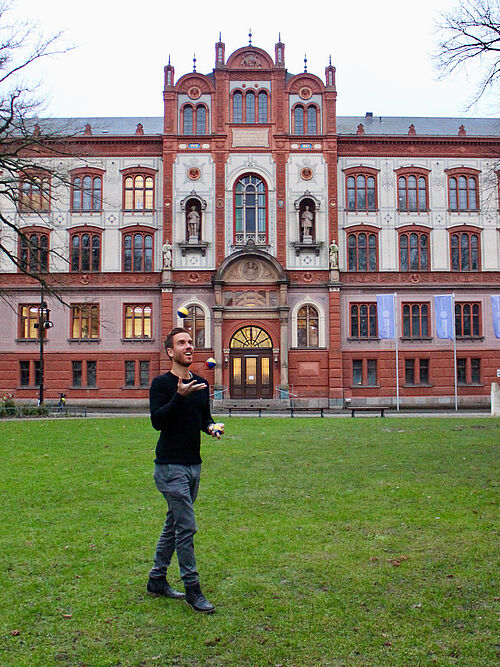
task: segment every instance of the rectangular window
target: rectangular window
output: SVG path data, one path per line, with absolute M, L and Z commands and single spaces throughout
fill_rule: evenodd
M 96 371 L 97 361 L 86 361 L 87 369 L 87 387 L 96 387 L 97 382 L 96 381 Z
M 37 339 L 39 335 L 38 332 L 39 306 L 35 305 L 22 305 L 20 308 L 20 330 L 19 335 L 20 339 Z
M 124 337 L 128 339 L 147 339 L 151 338 L 151 333 L 152 327 L 151 323 L 152 319 L 152 309 L 151 305 L 133 305 L 125 305 L 125 326 Z
M 135 361 L 125 361 L 125 386 L 129 387 L 134 386 L 135 382 Z
M 140 367 L 140 387 L 149 387 L 149 379 L 150 375 L 149 366 L 149 361 L 143 361 L 141 360 L 139 365 Z
M 456 337 L 480 337 L 480 303 L 455 303 L 455 321 Z
M 30 361 L 20 361 L 20 386 L 30 386 Z
M 353 360 L 353 385 L 363 385 L 363 379 L 362 360 Z
M 373 338 L 377 337 L 377 307 L 375 303 L 368 304 L 351 304 L 350 311 L 351 337 L 354 338 L 366 337 Z
M 72 361 L 72 383 L 74 387 L 82 387 L 82 361 Z
M 96 305 L 73 305 L 71 308 L 71 338 L 76 339 L 95 339 L 99 337 L 99 307 Z
M 405 361 L 405 385 L 429 385 L 429 359 L 423 358 L 418 359 L 408 358 Z
M 367 359 L 367 386 L 377 386 L 377 359 Z
M 480 358 L 474 358 L 467 357 L 463 358 L 457 358 L 457 383 L 461 385 L 481 384 L 481 362 Z
M 403 338 L 425 338 L 429 337 L 429 303 L 404 303 L 402 308 L 403 310 Z

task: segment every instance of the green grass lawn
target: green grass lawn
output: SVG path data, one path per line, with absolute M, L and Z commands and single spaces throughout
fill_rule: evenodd
M 281 667 L 459 665 L 474 667 L 498 664 L 498 592 L 497 451 L 500 440 L 500 420 L 490 418 L 226 419 L 226 435 L 218 442 L 203 435 L 204 468 L 197 510 L 196 548 L 204 593 L 218 608 L 212 616 L 197 615 L 183 602 L 146 596 L 145 585 L 166 507 L 151 478 L 156 435 L 145 418 L 0 422 L 1 463 L 0 594 L 0 665 L 20 666 L 85 665 Z M 177 562 L 168 577 L 173 585 L 180 586 Z

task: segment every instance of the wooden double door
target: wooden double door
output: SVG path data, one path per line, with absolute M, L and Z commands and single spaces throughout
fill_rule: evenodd
M 268 334 L 264 330 L 254 326 L 247 326 L 236 332 L 231 341 L 230 354 L 230 397 L 236 399 L 257 399 L 261 398 L 269 399 L 273 397 L 273 353 L 272 342 Z

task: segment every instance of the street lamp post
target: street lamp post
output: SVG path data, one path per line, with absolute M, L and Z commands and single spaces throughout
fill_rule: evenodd
M 44 287 L 42 283 L 41 288 L 41 296 L 37 322 L 34 327 L 38 328 L 39 342 L 39 393 L 38 406 L 43 405 L 44 397 L 44 352 L 45 334 L 46 330 L 52 328 L 53 324 L 49 318 L 50 312 L 44 299 Z

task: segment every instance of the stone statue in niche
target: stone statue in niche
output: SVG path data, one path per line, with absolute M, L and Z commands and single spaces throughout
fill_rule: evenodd
M 198 243 L 199 241 L 200 226 L 201 220 L 199 212 L 197 210 L 195 205 L 192 205 L 187 215 L 188 235 L 188 243 Z
M 302 242 L 307 243 L 312 243 L 313 238 L 312 233 L 314 221 L 314 213 L 310 209 L 310 205 L 306 204 L 302 213 L 300 222 L 301 224 L 302 238 Z
M 329 265 L 330 269 L 338 269 L 338 246 L 335 241 L 335 239 L 333 239 L 329 247 Z
M 162 246 L 163 268 L 165 270 L 169 270 L 172 266 L 172 252 L 173 246 L 170 244 L 168 238 Z

